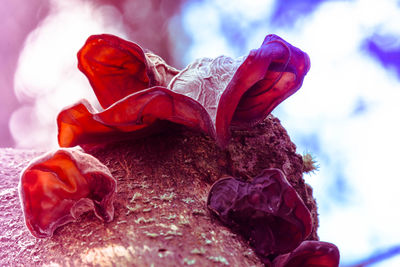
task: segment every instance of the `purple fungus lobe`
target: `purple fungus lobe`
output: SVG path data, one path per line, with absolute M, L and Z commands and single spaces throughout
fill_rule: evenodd
M 250 182 L 246 182 L 233 178 L 225 178 L 218 181 L 213 185 L 210 191 L 207 203 L 209 209 L 225 224 L 239 231 L 250 242 L 256 253 L 262 257 L 290 252 L 294 249 L 310 234 L 312 226 L 312 219 L 309 211 L 293 187 L 289 184 L 284 175 L 279 169 L 266 169 Z
M 274 259 L 272 266 L 275 267 L 295 267 L 302 266 L 325 267 L 338 267 L 340 258 L 339 250 L 334 244 L 326 242 L 318 241 L 304 241 L 295 249 L 291 252 L 286 254 L 281 255 Z

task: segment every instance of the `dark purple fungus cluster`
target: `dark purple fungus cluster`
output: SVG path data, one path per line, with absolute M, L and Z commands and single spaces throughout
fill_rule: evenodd
M 312 226 L 311 214 L 301 199 L 287 181 L 282 172 L 277 169 L 266 169 L 249 183 L 233 178 L 225 178 L 218 181 L 214 184 L 210 191 L 208 201 L 208 207 L 226 224 L 238 229 L 250 242 L 258 254 L 263 255 L 271 255 L 281 254 L 289 252 L 295 248 L 310 234 Z
M 227 177 L 219 180 L 211 187 L 207 203 L 208 208 L 225 224 L 237 231 L 246 239 L 265 263 L 269 264 L 276 256 L 281 255 L 288 255 L 284 260 L 279 256 L 273 266 L 293 266 L 292 262 L 299 261 L 298 257 L 314 257 L 313 266 L 337 266 L 339 261 L 338 250 L 334 245 L 316 241 L 307 241 L 307 255 L 302 248 L 300 252 L 295 253 L 297 247 L 301 248 L 303 241 L 310 235 L 312 228 L 312 220 L 310 212 L 292 186 L 288 183 L 283 172 L 278 169 L 266 169 L 249 183 L 232 177 Z M 328 261 L 323 256 L 320 265 L 316 255 L 325 253 L 325 245 L 335 252 L 327 255 Z

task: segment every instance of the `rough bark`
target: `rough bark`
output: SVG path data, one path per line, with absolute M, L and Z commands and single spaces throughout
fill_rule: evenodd
M 0 244 L 0 265 L 18 265 L 107 266 L 133 265 L 138 266 L 214 266 L 262 266 L 261 262 L 242 238 L 231 231 L 210 215 L 205 205 L 209 190 L 213 182 L 225 175 L 229 175 L 248 180 L 258 174 L 262 169 L 272 167 L 281 169 L 302 198 L 311 212 L 314 220 L 314 227 L 309 239 L 318 239 L 316 232 L 318 221 L 315 201 L 312 196 L 312 189 L 303 182 L 303 158 L 296 153 L 296 148 L 277 118 L 269 117 L 249 131 L 234 131 L 230 145 L 226 150 L 219 149 L 213 140 L 205 136 L 187 131 L 181 127 L 173 126 L 164 133 L 139 140 L 115 143 L 91 148 L 87 150 L 107 166 L 118 181 L 118 191 L 115 201 L 115 219 L 109 223 L 103 223 L 91 213 L 87 213 L 76 222 L 65 225 L 57 230 L 52 238 L 44 239 L 35 239 L 25 227 L 19 202 L 17 187 L 20 172 L 32 158 L 41 152 L 10 149 L 0 149 Z

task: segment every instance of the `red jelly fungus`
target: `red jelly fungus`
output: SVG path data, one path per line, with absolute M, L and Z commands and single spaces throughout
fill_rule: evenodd
M 249 127 L 262 120 L 280 103 L 299 89 L 309 68 L 309 58 L 305 53 L 275 35 L 268 35 L 259 49 L 252 50 L 246 58 L 235 60 L 224 57 L 212 62 L 218 62 L 218 64 L 192 64 L 180 72 L 169 66 L 159 57 L 150 53 L 145 53 L 141 47 L 136 44 L 112 35 L 105 34 L 90 36 L 78 55 L 78 67 L 87 77 L 104 111 L 96 112 L 83 102 L 63 110 L 58 117 L 59 145 L 65 147 L 125 138 L 131 133 L 131 137 L 143 136 L 147 127 L 153 131 L 161 131 L 162 127 L 157 126 L 160 120 L 166 120 L 198 130 L 215 138 L 222 148 L 229 142 L 231 126 L 243 128 Z
M 160 129 L 163 121 L 169 121 L 174 123 L 181 124 L 193 129 L 204 132 L 211 136 L 215 136 L 210 118 L 202 106 L 194 100 L 181 94 L 177 94 L 163 87 L 153 87 L 148 89 L 132 94 L 117 102 L 108 108 L 100 112 L 96 112 L 87 101 L 83 101 L 61 111 L 57 118 L 58 128 L 58 142 L 61 147 L 70 147 L 83 144 L 94 144 L 131 137 L 143 137 Z
M 275 35 L 267 35 L 263 43 L 259 49 L 252 50 L 243 63 L 238 69 L 227 86 L 222 95 L 219 102 L 216 120 L 216 128 L 218 141 L 223 147 L 229 141 L 229 127 L 232 125 L 242 128 L 252 126 L 262 120 L 278 105 L 287 98 L 296 92 L 301 86 L 304 78 L 310 67 L 310 61 L 308 55 L 285 41 L 281 38 Z
M 303 241 L 297 248 L 291 252 L 287 254 L 281 255 L 275 258 L 272 264 L 272 267 L 296 267 L 301 266 L 324 267 L 335 267 L 339 266 L 340 255 L 338 248 L 334 244 L 326 242 L 316 241 Z
M 312 219 L 309 211 L 293 187 L 289 184 L 284 175 L 279 169 L 266 169 L 259 175 L 250 182 L 245 182 L 231 177 L 222 179 L 216 182 L 212 187 L 210 191 L 207 203 L 208 207 L 222 222 L 238 231 L 248 240 L 255 251 L 261 257 L 265 257 L 271 255 L 277 255 L 290 252 L 294 249 L 310 234 L 312 227 Z
M 88 211 L 93 210 L 96 216 L 102 220 L 108 222 L 112 220 L 114 215 L 113 198 L 116 191 L 116 181 L 109 172 L 108 168 L 101 163 L 95 158 L 78 150 L 68 149 L 60 149 L 54 152 L 50 152 L 32 161 L 22 172 L 19 186 L 20 198 L 26 224 L 31 233 L 36 237 L 43 238 L 52 236 L 55 229 L 67 223 L 74 221 L 82 214 Z
M 146 54 L 140 46 L 113 35 L 107 34 L 89 36 L 85 44 L 78 53 L 78 67 L 87 77 L 99 101 L 103 108 L 107 108 L 117 101 L 131 94 L 148 88 L 156 85 L 167 86 L 169 81 L 178 71 L 173 68 L 166 65 L 161 58 L 150 54 Z

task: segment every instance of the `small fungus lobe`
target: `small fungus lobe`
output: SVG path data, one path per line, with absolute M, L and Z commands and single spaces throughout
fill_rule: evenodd
M 60 147 L 69 147 L 83 144 L 98 143 L 106 142 L 111 140 L 147 136 L 161 128 L 165 121 L 181 124 L 193 129 L 204 132 L 211 136 L 215 136 L 213 130 L 212 123 L 205 109 L 196 101 L 183 95 L 175 93 L 163 87 L 157 86 L 134 93 L 115 103 L 106 109 L 100 112 L 96 112 L 89 102 L 82 100 L 78 103 L 61 111 L 58 116 L 57 120 L 59 132 L 58 137 Z
M 19 187 L 20 199 L 26 225 L 32 234 L 36 237 L 40 238 L 51 237 L 55 229 L 67 223 L 74 221 L 82 214 L 88 211 L 93 210 L 96 216 L 106 222 L 112 221 L 114 214 L 113 198 L 116 191 L 116 181 L 109 172 L 109 169 L 92 156 L 75 149 L 60 149 L 56 151 L 47 153 L 33 160 L 22 172 Z
M 271 255 L 277 255 L 290 252 L 294 249 L 310 234 L 312 226 L 312 219 L 309 211 L 295 190 L 287 181 L 282 171 L 275 169 L 266 169 L 250 182 L 246 182 L 230 177 L 224 178 L 216 182 L 212 187 L 209 193 L 207 204 L 208 208 L 226 225 L 237 230 L 248 240 L 260 257 L 265 257 Z
M 276 257 L 272 263 L 272 267 L 295 267 L 302 266 L 325 267 L 338 267 L 339 265 L 340 256 L 338 248 L 334 244 L 326 242 L 318 241 L 304 241 L 294 250 L 292 252 L 285 254 Z
M 102 34 L 100 35 L 93 35 L 88 38 L 85 44 L 78 53 L 78 67 L 87 77 L 102 107 L 106 108 L 122 98 L 131 94 L 157 85 L 166 87 L 171 78 L 179 71 L 169 66 L 158 56 L 150 53 L 145 53 L 139 45 L 110 34 Z

